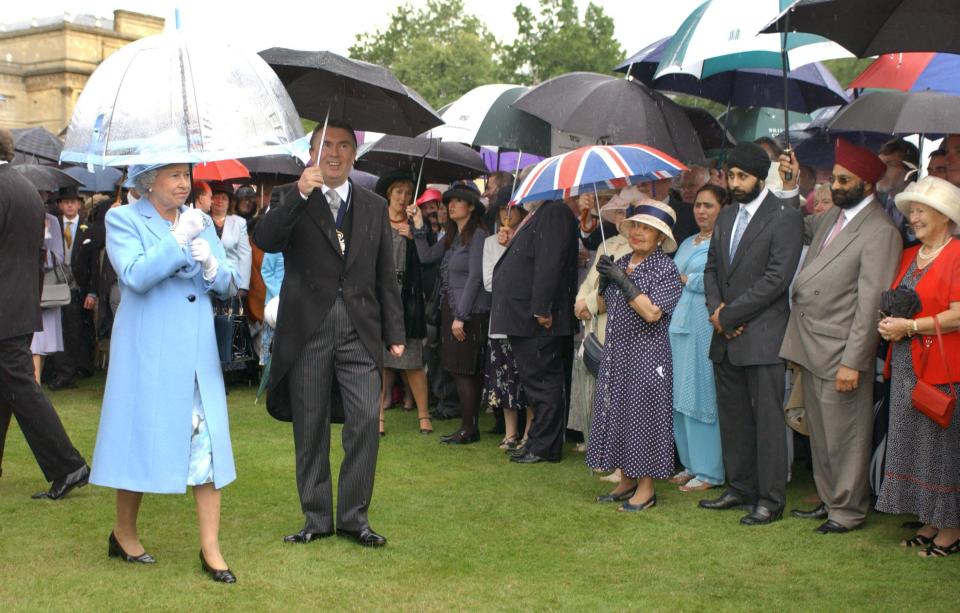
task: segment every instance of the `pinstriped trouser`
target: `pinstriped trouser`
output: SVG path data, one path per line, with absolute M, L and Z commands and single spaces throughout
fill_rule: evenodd
M 330 399 L 333 376 L 336 376 L 343 402 L 345 423 L 342 432 L 342 443 L 345 451 L 338 482 L 336 528 L 358 531 L 368 526 L 367 513 L 372 494 L 379 442 L 378 418 L 381 375 L 377 365 L 359 339 L 342 299 L 338 296 L 316 334 L 309 340 L 288 375 L 296 453 L 296 471 L 298 490 L 305 519 L 304 529 L 309 532 L 330 532 L 334 525 L 329 455 L 330 445 Z

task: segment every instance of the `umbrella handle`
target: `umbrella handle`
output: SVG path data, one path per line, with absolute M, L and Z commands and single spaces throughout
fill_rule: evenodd
M 602 246 L 604 255 L 608 255 L 605 234 L 603 226 L 603 220 L 600 214 L 600 210 L 599 199 L 596 184 L 594 184 L 593 189 L 595 197 L 595 203 L 597 208 L 598 220 L 598 224 L 600 229 L 601 237 L 601 246 Z

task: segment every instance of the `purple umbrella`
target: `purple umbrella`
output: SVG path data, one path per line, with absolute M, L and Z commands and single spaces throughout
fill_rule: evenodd
M 623 62 L 614 71 L 628 73 L 634 78 L 657 90 L 692 95 L 711 100 L 730 106 L 757 106 L 783 108 L 784 100 L 783 73 L 777 69 L 742 69 L 723 72 L 701 80 L 689 74 L 676 73 L 653 79 L 663 53 L 672 40 L 668 37 L 649 45 Z M 847 103 L 850 99 L 837 81 L 821 62 L 816 62 L 798 68 L 788 73 L 788 106 L 791 111 L 809 113 L 819 108 Z
M 521 169 L 533 164 L 539 163 L 544 157 L 526 153 L 519 154 L 513 151 L 500 151 L 498 156 L 497 150 L 485 147 L 481 147 L 480 152 L 483 158 L 484 163 L 491 172 L 502 170 L 513 172 L 519 168 Z M 518 166 L 518 154 L 520 157 Z

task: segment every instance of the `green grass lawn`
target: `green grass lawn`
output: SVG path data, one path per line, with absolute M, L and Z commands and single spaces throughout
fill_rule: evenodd
M 295 485 L 291 428 L 268 417 L 262 404 L 253 405 L 253 389 L 234 388 L 229 397 L 238 480 L 224 491 L 221 541 L 224 553 L 240 582 L 232 586 L 214 584 L 199 571 L 197 534 L 192 496 L 146 496 L 140 521 L 141 541 L 160 562 L 151 568 L 124 564 L 105 556 L 114 512 L 113 491 L 88 485 L 61 502 L 30 500 L 30 494 L 44 487 L 42 477 L 18 429 L 12 425 L 0 485 L 0 610 L 111 610 L 124 608 L 178 610 L 703 610 L 886 610 L 949 609 L 960 580 L 960 559 L 924 560 L 897 545 L 905 517 L 872 515 L 864 529 L 843 536 L 812 533 L 817 522 L 790 519 L 751 529 L 738 525 L 739 511 L 715 512 L 697 509 L 697 494 L 682 494 L 667 483 L 658 483 L 658 506 L 647 513 L 625 515 L 592 500 L 607 489 L 571 450 L 561 464 L 518 465 L 507 462 L 494 435 L 485 435 L 479 444 L 450 448 L 418 433 L 415 413 L 388 412 L 370 518 L 372 527 L 390 540 L 386 549 L 365 549 L 337 537 L 304 546 L 283 545 L 281 537 L 302 527 Z M 50 395 L 77 447 L 90 458 L 98 420 L 103 378 L 94 378 L 77 389 Z M 813 489 L 809 476 L 801 473 L 789 487 L 789 509 Z M 454 422 L 433 422 L 438 434 L 455 430 Z

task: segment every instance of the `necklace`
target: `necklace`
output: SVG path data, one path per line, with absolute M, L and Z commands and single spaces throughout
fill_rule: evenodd
M 407 220 L 405 213 L 401 213 L 401 215 L 399 219 L 395 219 L 393 215 L 391 213 L 389 216 L 390 221 L 394 224 L 398 224 L 405 223 Z
M 694 244 L 699 245 L 704 241 L 708 240 L 712 237 L 713 231 L 711 230 L 710 232 L 705 234 L 700 232 L 694 240 Z
M 924 254 L 925 248 L 926 250 L 926 245 L 921 246 L 918 252 L 918 257 L 927 260 L 931 260 L 937 257 L 942 250 L 950 243 L 952 239 L 949 236 L 946 241 L 942 245 L 935 249 L 932 253 L 928 251 L 929 255 Z

